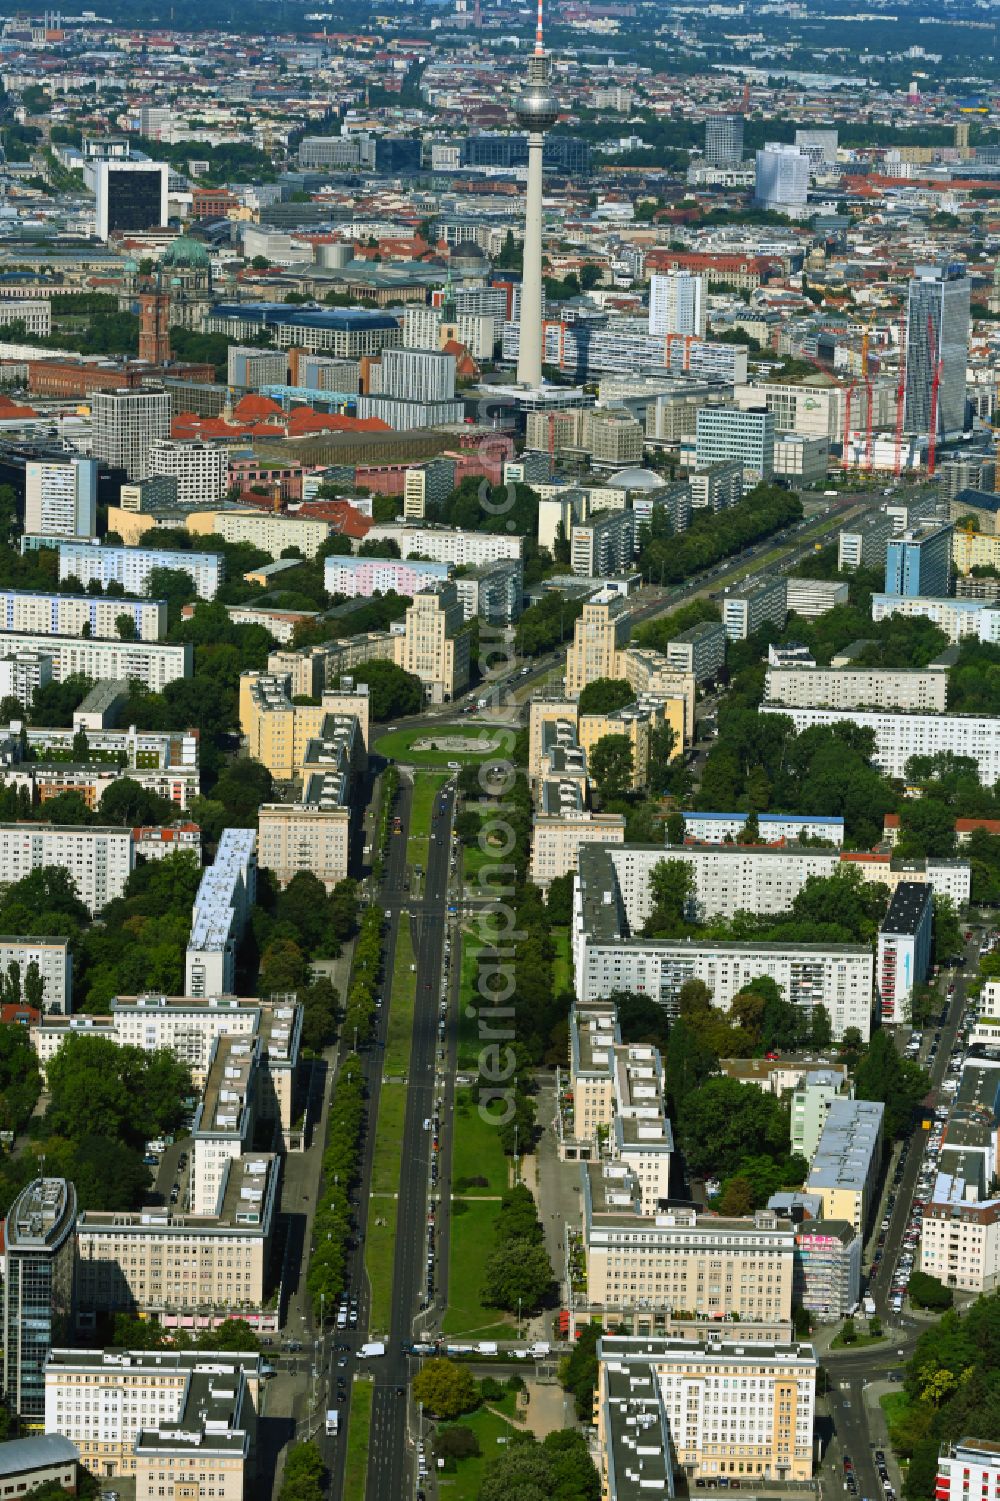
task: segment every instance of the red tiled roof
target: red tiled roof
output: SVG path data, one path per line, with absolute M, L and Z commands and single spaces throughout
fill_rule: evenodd
M 247 393 L 237 404 L 233 411 L 234 417 L 242 421 L 276 415 L 280 417 L 284 415 L 283 410 L 278 403 L 257 393 Z
M 295 512 L 297 516 L 328 521 L 335 531 L 354 540 L 362 540 L 374 524 L 372 519 L 362 514 L 348 502 L 343 500 L 321 500 L 307 503 L 297 508 Z
M 955 833 L 970 833 L 980 829 L 992 835 L 1000 835 L 1000 820 L 984 818 L 958 818 L 955 822 Z

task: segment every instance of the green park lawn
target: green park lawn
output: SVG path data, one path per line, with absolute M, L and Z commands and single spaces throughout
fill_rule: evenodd
M 511 1392 L 498 1401 L 483 1405 L 473 1413 L 463 1416 L 459 1421 L 461 1425 L 473 1431 L 478 1439 L 481 1451 L 481 1455 L 458 1461 L 453 1472 L 444 1471 L 438 1474 L 438 1490 L 449 1501 L 476 1501 L 487 1463 L 503 1452 L 504 1445 L 501 1441 L 510 1437 L 516 1430 L 508 1418 L 513 1418 L 517 1410 L 515 1396 Z
M 491 1199 L 464 1199 L 452 1197 L 449 1249 L 448 1307 L 442 1325 L 444 1333 L 465 1338 L 496 1338 L 510 1335 L 514 1323 L 499 1310 L 484 1307 L 480 1297 L 485 1263 L 494 1246 L 494 1226 L 499 1213 L 499 1202 Z
M 480 1040 L 478 1016 L 468 1016 L 467 1011 L 471 1007 L 478 1012 L 479 998 L 476 983 L 478 957 L 482 944 L 469 930 L 463 928 L 461 935 L 461 956 L 457 1064 L 459 1071 L 476 1068 L 482 1044 Z
M 463 1088 L 456 1090 L 452 1156 L 452 1181 L 457 1187 L 456 1191 L 470 1197 L 495 1196 L 505 1191 L 509 1181 L 509 1161 L 502 1151 L 498 1130 L 482 1118 L 472 1096 L 472 1089 Z M 482 1176 L 488 1180 L 486 1186 L 467 1186 L 460 1181 Z
M 573 988 L 573 972 L 569 929 L 564 927 L 554 927 L 551 933 L 556 949 L 553 965 L 553 988 L 556 995 Z
M 449 725 L 442 724 L 431 729 L 425 727 L 398 730 L 385 734 L 375 741 L 373 748 L 380 756 L 407 764 L 424 767 L 447 767 L 449 763 L 485 760 L 494 754 L 495 737 L 489 726 Z M 461 751 L 456 748 L 441 750 L 428 748 L 441 740 L 461 740 L 466 743 Z M 413 749 L 414 742 L 426 742 L 427 748 Z

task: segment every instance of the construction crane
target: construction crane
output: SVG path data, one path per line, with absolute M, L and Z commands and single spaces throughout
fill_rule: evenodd
M 902 314 L 900 320 L 899 351 L 899 369 L 896 396 L 896 411 L 894 461 L 894 475 L 898 478 L 901 472 L 902 447 L 905 403 L 906 357 L 906 315 Z
M 865 390 L 865 434 L 864 467 L 869 473 L 873 468 L 873 393 L 868 367 L 870 333 L 872 318 L 863 327 L 860 360 L 861 377 Z
M 928 336 L 928 351 L 933 368 L 928 440 L 928 475 L 933 476 L 936 469 L 936 456 L 940 382 L 943 368 L 943 358 L 940 353 L 934 328 L 932 316 L 928 314 L 927 322 Z

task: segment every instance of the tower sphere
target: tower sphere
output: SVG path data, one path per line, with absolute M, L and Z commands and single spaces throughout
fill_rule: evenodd
M 558 117 L 560 107 L 557 99 L 549 90 L 541 86 L 530 86 L 517 96 L 514 102 L 514 110 L 519 126 L 530 132 L 543 132 L 551 127 Z

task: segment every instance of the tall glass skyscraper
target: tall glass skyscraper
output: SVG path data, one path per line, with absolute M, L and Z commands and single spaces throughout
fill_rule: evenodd
M 917 266 L 909 285 L 906 338 L 906 366 L 904 424 L 907 432 L 923 435 L 929 433 L 935 368 L 939 361 L 941 368 L 937 405 L 937 435 L 940 440 L 960 437 L 965 427 L 966 387 L 970 327 L 970 284 L 961 263 Z
M 744 115 L 732 113 L 707 116 L 705 131 L 705 162 L 709 165 L 724 167 L 740 166 L 743 156 L 744 130 Z
M 45 1417 L 44 1370 L 50 1348 L 69 1339 L 73 1328 L 73 1296 L 77 1200 L 74 1185 L 61 1178 L 34 1179 L 16 1198 L 6 1217 L 6 1276 L 3 1305 L 3 1390 L 5 1399 L 26 1429 L 44 1430 Z

